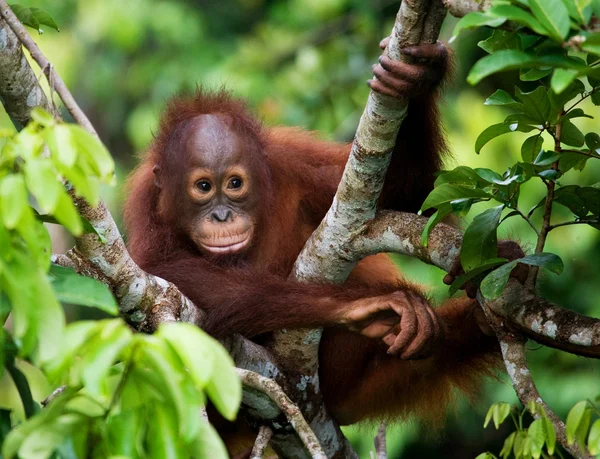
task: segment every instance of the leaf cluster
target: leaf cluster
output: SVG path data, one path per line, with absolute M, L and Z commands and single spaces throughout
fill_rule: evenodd
M 464 30 L 484 26 L 494 29 L 492 35 L 478 45 L 489 54 L 474 65 L 467 80 L 474 85 L 491 74 L 518 69 L 520 80 L 536 88 L 527 92 L 516 85 L 512 94 L 500 89 L 485 100 L 486 105 L 503 107 L 510 112 L 502 123 L 491 125 L 480 134 L 475 143 L 475 151 L 478 155 L 487 143 L 505 134 L 528 133 L 521 146 L 521 160 L 501 173 L 488 169 L 473 169 L 463 166 L 441 173 L 435 183 L 435 188 L 426 199 L 421 210 L 437 209 L 423 231 L 422 239 L 425 244 L 433 227 L 451 213 L 464 216 L 476 202 L 493 202 L 497 206 L 477 214 L 465 232 L 461 252 L 461 263 L 465 273 L 450 288 L 452 294 L 468 280 L 479 282 L 484 297 L 494 298 L 500 295 L 513 268 L 519 263 L 548 268 L 559 275 L 563 264 L 556 255 L 543 252 L 547 234 L 559 226 L 584 223 L 600 230 L 600 182 L 591 185 L 562 183 L 561 179 L 570 171 L 582 171 L 590 161 L 600 160 L 600 136 L 595 132 L 583 133 L 576 124 L 578 119 L 593 117 L 582 109 L 581 103 L 587 99 L 600 106 L 600 36 L 597 19 L 600 15 L 600 0 L 494 0 L 489 11 L 469 14 L 459 21 L 454 32 L 455 36 Z M 514 216 L 524 219 L 536 234 L 538 241 L 535 254 L 511 262 L 497 258 L 497 229 L 501 223 Z M 544 184 L 547 191 L 532 209 L 522 209 L 519 201 L 523 184 L 536 181 Z M 554 204 L 566 207 L 572 214 L 574 219 L 555 223 L 551 221 Z
M 538 459 L 542 457 L 552 457 L 556 454 L 560 457 L 564 457 L 562 451 L 556 447 L 556 433 L 553 425 L 542 405 L 531 400 L 522 411 L 516 406 L 512 406 L 503 402 L 493 404 L 488 411 L 484 424 L 484 429 L 493 420 L 496 430 L 510 415 L 516 430 L 507 437 L 499 454 L 499 458 L 532 459 Z M 569 445 L 574 445 L 584 452 L 595 455 L 600 453 L 600 418 L 591 423 L 594 414 L 597 418 L 599 414 L 597 407 L 591 401 L 585 400 L 578 403 L 572 407 L 567 416 L 566 427 L 567 441 Z M 475 459 L 497 459 L 497 456 L 489 452 L 484 452 Z M 524 416 L 527 412 L 535 418 L 526 429 L 524 426 Z
M 119 318 L 110 320 L 76 322 L 66 327 L 59 355 L 45 366 L 46 373 L 57 385 L 64 384 L 66 389 L 37 414 L 10 430 L 3 442 L 2 457 L 50 457 L 53 453 L 65 458 L 84 457 L 204 457 L 227 458 L 226 450 L 215 429 L 200 415 L 208 397 L 225 419 L 234 419 L 241 400 L 241 385 L 227 351 L 215 340 L 191 324 L 162 324 L 155 335 L 133 334 Z

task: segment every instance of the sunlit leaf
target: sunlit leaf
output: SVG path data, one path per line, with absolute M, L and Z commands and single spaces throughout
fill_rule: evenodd
M 492 417 L 497 430 L 500 426 L 509 415 L 510 413 L 510 404 L 503 402 L 495 403 Z
M 28 202 L 28 195 L 24 180 L 21 175 L 14 174 L 10 174 L 0 179 L 0 207 L 2 220 L 7 229 L 14 229 L 21 219 L 24 213 L 28 211 L 29 207 Z
M 497 27 L 506 21 L 506 19 L 501 17 L 486 15 L 488 14 L 477 12 L 471 12 L 459 20 L 454 29 L 450 42 L 454 41 L 461 31 L 475 28 L 486 25 L 486 26 Z
M 227 351 L 221 345 L 214 345 L 214 351 L 215 355 L 213 373 L 211 380 L 206 387 L 206 391 L 217 410 L 227 419 L 231 420 L 235 419 L 241 400 L 242 391 L 239 377 L 235 371 L 233 361 Z
M 600 453 L 600 419 L 596 419 L 592 425 L 589 433 L 588 440 L 588 448 L 591 454 L 595 455 Z
M 508 20 L 524 26 L 541 35 L 545 35 L 546 30 L 530 13 L 522 9 L 512 5 L 499 5 L 491 8 L 489 12 L 490 15 L 494 15 L 506 18 Z
M 189 370 L 194 381 L 201 389 L 210 379 L 212 374 L 214 363 L 214 347 L 220 345 L 196 326 L 184 323 L 176 323 L 171 324 L 162 324 L 159 328 L 157 336 L 164 337 L 173 347 Z
M 515 50 L 502 50 L 484 57 L 477 62 L 471 69 L 467 78 L 469 84 L 474 85 L 478 83 L 483 79 L 488 76 L 498 72 L 518 69 L 524 67 L 531 66 L 538 61 L 536 57 L 521 51 Z
M 562 42 L 568 34 L 570 29 L 570 23 L 568 11 L 562 0 L 529 0 L 530 7 L 535 17 L 553 39 Z
M 552 90 L 558 94 L 562 93 L 571 83 L 578 76 L 578 72 L 576 70 L 568 69 L 563 69 L 559 68 L 555 70 L 551 79 L 551 84 Z
M 530 425 L 528 429 L 527 434 L 530 440 L 530 448 L 531 454 L 534 459 L 540 459 L 545 440 L 544 420 L 541 418 L 533 421 Z
M 116 301 L 108 287 L 104 284 L 92 278 L 79 275 L 73 270 L 56 265 L 52 265 L 49 273 L 50 281 L 59 301 L 66 303 L 75 304 L 84 306 L 95 307 L 112 315 L 118 315 L 118 307 Z
M 432 208 L 439 208 L 440 205 L 459 199 L 466 198 L 480 198 L 484 199 L 493 197 L 491 195 L 482 190 L 454 184 L 445 183 L 435 188 L 430 193 L 423 204 L 421 210 L 423 211 Z

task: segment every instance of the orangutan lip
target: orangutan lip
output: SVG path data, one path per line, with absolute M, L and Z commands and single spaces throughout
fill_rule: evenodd
M 209 252 L 216 254 L 220 254 L 235 253 L 240 251 L 245 248 L 251 238 L 248 235 L 244 240 L 232 244 L 219 246 L 213 245 L 209 245 L 204 243 L 200 243 L 203 248 Z

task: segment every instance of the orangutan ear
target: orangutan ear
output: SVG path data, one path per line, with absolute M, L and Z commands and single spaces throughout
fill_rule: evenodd
M 154 182 L 155 186 L 160 189 L 161 188 L 160 179 L 160 174 L 161 170 L 160 166 L 156 165 L 154 165 L 152 169 L 152 173 L 153 172 L 155 177 Z

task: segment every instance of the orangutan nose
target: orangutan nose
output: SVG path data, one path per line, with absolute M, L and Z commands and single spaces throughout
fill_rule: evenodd
M 220 222 L 218 223 L 230 221 L 233 219 L 233 215 L 231 210 L 224 207 L 217 207 L 211 214 L 211 219 L 215 222 Z

